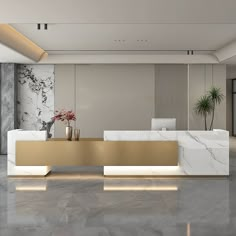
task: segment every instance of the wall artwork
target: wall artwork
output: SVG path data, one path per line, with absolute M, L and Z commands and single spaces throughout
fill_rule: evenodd
M 43 127 L 43 122 L 48 122 L 54 115 L 54 65 L 18 65 L 17 69 L 18 91 L 17 100 L 18 122 L 18 126 L 20 129 L 31 130 L 39 130 Z M 51 133 L 54 134 L 54 127 L 52 127 Z

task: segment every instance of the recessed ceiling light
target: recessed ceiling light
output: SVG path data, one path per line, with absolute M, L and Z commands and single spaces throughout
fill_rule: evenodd
M 123 43 L 127 41 L 123 39 L 122 39 L 117 39 L 113 41 L 116 42 Z
M 148 42 L 148 40 L 146 39 L 138 39 L 137 42 Z

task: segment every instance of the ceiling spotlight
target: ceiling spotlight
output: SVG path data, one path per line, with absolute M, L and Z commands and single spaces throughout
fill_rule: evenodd
M 43 24 L 44 26 L 44 30 L 47 30 L 48 28 L 48 24 L 47 23 Z M 41 24 L 39 22 L 37 25 L 37 29 L 40 30 L 41 30 Z
M 187 50 L 187 55 L 194 55 L 194 51 L 192 50 Z

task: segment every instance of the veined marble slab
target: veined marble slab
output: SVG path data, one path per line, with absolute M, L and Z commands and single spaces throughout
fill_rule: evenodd
M 5 63 L 0 65 L 0 77 L 1 85 L 0 89 L 1 99 L 1 125 L 0 123 L 1 130 L 0 135 L 1 133 L 1 140 L 0 144 L 1 148 L 1 154 L 6 154 L 7 152 L 7 132 L 17 126 L 16 121 L 17 114 L 16 105 L 16 93 L 17 95 L 16 87 L 17 89 L 16 83 L 17 85 L 16 76 L 16 65 L 11 63 Z
M 104 175 L 206 175 L 225 176 L 229 175 L 229 135 L 228 131 L 222 130 L 214 130 L 212 131 L 104 131 L 104 141 L 156 141 L 178 141 L 179 151 L 179 165 L 176 167 L 150 166 L 104 166 Z
M 14 130 L 8 131 L 8 149 L 7 162 L 7 166 L 8 176 L 31 175 L 37 175 L 44 176 L 51 170 L 50 167 L 46 166 L 16 166 L 16 141 L 41 141 L 46 141 L 47 137 L 46 131 L 28 131 L 17 129 L 19 130 Z
M 18 114 L 18 127 L 25 130 L 39 130 L 43 127 L 43 122 L 49 122 L 54 115 L 54 65 L 18 65 L 17 68 L 18 90 L 17 106 Z M 54 125 L 51 130 L 51 133 L 54 134 Z

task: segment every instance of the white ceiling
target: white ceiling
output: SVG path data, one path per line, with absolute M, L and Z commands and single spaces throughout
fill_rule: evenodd
M 86 50 L 189 50 L 216 50 L 222 47 L 236 38 L 236 24 L 151 24 L 48 24 L 48 30 L 37 30 L 37 24 L 12 24 L 12 26 L 45 50 L 51 52 L 49 51 Z
M 5 23 L 37 23 L 41 22 L 54 23 L 189 23 L 236 23 L 236 13 L 235 15 L 236 4 L 236 0 L 49 0 L 0 0 L 0 22 Z
M 196 54 L 201 54 L 205 49 L 209 54 L 223 47 L 236 39 L 236 0 L 60 0 L 54 1 L 42 0 L 38 1 L 26 0 L 0 0 L 0 22 L 5 23 L 9 23 L 17 30 L 23 34 L 45 50 L 51 55 L 86 54 L 112 53 L 116 54 L 123 53 L 150 54 L 159 54 L 164 50 L 170 51 L 174 54 L 185 54 L 187 50 L 200 50 Z M 48 30 L 37 30 L 37 23 L 48 23 Z
M 21 54 L 17 52 L 12 49 L 5 46 L 1 44 L 0 45 L 0 64 L 1 62 L 8 63 L 33 63 L 33 61 Z

